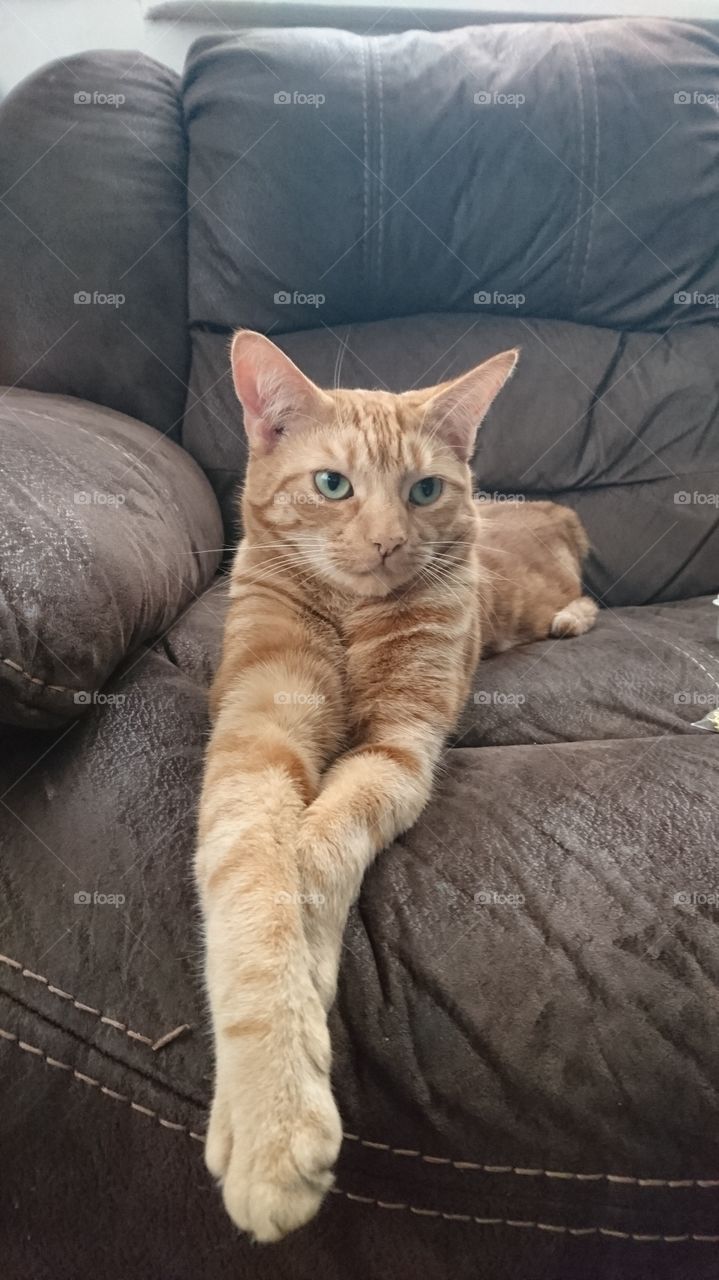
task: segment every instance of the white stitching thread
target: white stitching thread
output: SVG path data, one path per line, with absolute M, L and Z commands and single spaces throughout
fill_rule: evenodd
M 416 1216 L 441 1219 L 445 1221 L 470 1223 L 484 1226 L 497 1225 L 579 1236 L 593 1235 L 641 1242 L 657 1242 L 672 1243 L 689 1241 L 707 1243 L 719 1243 L 719 1235 L 692 1233 L 668 1235 L 626 1232 L 600 1227 L 574 1228 L 559 1224 L 501 1218 L 486 1218 L 419 1207 L 404 1203 L 387 1202 L 353 1193 L 334 1187 L 331 1191 L 351 1201 L 387 1210 L 406 1211 Z M 21 1040 L 14 1034 L 0 1028 L 0 1038 L 15 1045 L 22 1050 L 40 1057 L 51 1067 L 70 1072 L 74 1079 L 98 1090 L 104 1096 L 127 1105 L 134 1111 L 154 1120 L 165 1129 L 186 1134 L 192 1140 L 204 1143 L 204 1136 L 177 1122 L 170 1121 L 156 1112 L 111 1089 L 67 1064 L 47 1055 L 40 1049 Z
M 378 205 L 378 238 L 377 261 L 377 275 L 378 289 L 381 293 L 382 277 L 383 244 L 384 222 L 384 173 L 385 169 L 384 94 L 381 48 L 378 43 L 373 42 L 371 46 L 373 53 L 377 76 L 377 91 L 379 134 Z
M 448 1165 L 461 1171 L 480 1172 L 492 1175 L 510 1174 L 523 1177 L 545 1177 L 549 1179 L 586 1182 L 604 1181 L 608 1183 L 654 1188 L 662 1187 L 672 1189 L 694 1187 L 703 1189 L 719 1187 L 719 1179 L 682 1179 L 642 1178 L 626 1175 L 595 1173 L 581 1173 L 503 1165 L 495 1165 L 466 1161 L 458 1161 L 447 1157 L 429 1156 L 415 1149 L 396 1148 L 384 1143 L 362 1139 L 358 1135 L 345 1132 L 344 1138 L 369 1149 L 383 1151 L 394 1156 L 414 1158 L 426 1163 L 437 1165 Z
M 598 90 L 593 60 L 590 46 L 578 24 L 576 30 L 585 52 L 591 75 L 593 90 L 594 132 L 594 151 L 593 192 L 596 196 L 599 183 L 599 108 Z M 593 231 L 595 210 L 598 202 L 595 197 L 590 209 L 588 231 L 582 268 L 579 283 L 578 294 L 580 305 L 582 296 L 588 264 Z
M 361 45 L 363 80 L 362 88 L 363 100 L 363 132 L 364 154 L 363 196 L 364 216 L 364 233 L 362 239 L 362 252 L 365 278 L 368 278 L 368 244 L 369 222 L 369 154 L 368 95 L 367 68 L 367 53 L 364 39 Z
M 664 637 L 665 643 L 688 659 L 700 668 L 709 678 L 715 687 L 719 689 L 719 682 L 716 677 L 706 666 L 690 653 L 686 650 Z
M 106 1025 L 125 1034 L 130 1039 L 141 1042 L 151 1047 L 158 1041 L 133 1030 L 123 1023 L 107 1016 L 99 1010 L 76 999 L 70 994 L 50 983 L 49 979 L 42 975 L 22 966 L 20 962 L 4 955 L 0 954 L 0 962 L 19 972 L 22 977 L 45 985 L 49 992 L 59 998 L 71 1002 L 73 1006 L 96 1017 Z
M 187 1134 L 193 1140 L 204 1143 L 204 1135 L 192 1131 L 189 1127 L 166 1119 L 153 1109 L 144 1106 L 102 1084 L 97 1080 L 77 1070 L 71 1066 L 46 1054 L 39 1048 L 19 1039 L 17 1035 L 0 1027 L 0 1039 L 16 1044 L 19 1049 L 41 1058 L 51 1067 L 70 1072 L 74 1079 L 90 1087 L 96 1088 L 105 1096 L 127 1105 L 134 1111 L 154 1120 L 164 1128 Z
M 580 233 L 581 213 L 585 180 L 585 160 L 586 156 L 585 125 L 584 121 L 585 113 L 584 97 L 580 65 L 573 38 L 572 24 L 569 24 L 566 32 L 575 66 L 579 103 L 580 135 L 580 178 L 578 194 L 577 215 L 572 242 L 572 247 L 567 270 L 567 286 L 571 287 L 573 275 L 575 257 Z
M 467 1223 L 484 1226 L 505 1226 L 578 1236 L 596 1236 L 626 1240 L 639 1243 L 655 1242 L 672 1243 L 686 1242 L 719 1243 L 719 1235 L 688 1233 L 673 1235 L 625 1232 L 598 1226 L 579 1228 L 545 1222 L 504 1218 L 486 1218 L 468 1214 L 450 1213 L 434 1209 L 421 1208 L 405 1203 L 389 1203 L 334 1187 L 330 1191 L 351 1201 L 387 1210 L 406 1211 L 416 1216 L 441 1219 L 445 1221 Z
M 677 1189 L 693 1187 L 703 1189 L 719 1187 L 719 1179 L 642 1178 L 629 1175 L 607 1174 L 598 1172 L 582 1173 L 527 1167 L 482 1163 L 429 1155 L 415 1149 L 397 1148 L 386 1143 L 365 1139 L 353 1133 L 343 1132 L 344 1139 L 371 1150 L 381 1151 L 396 1157 L 413 1158 L 430 1165 L 446 1165 L 463 1172 L 479 1172 L 490 1175 L 510 1175 L 522 1177 L 544 1177 L 548 1179 L 584 1182 L 606 1182 L 610 1184 L 631 1185 L 643 1188 L 658 1188 Z M 166 1036 L 154 1041 L 150 1038 L 132 1030 L 124 1024 L 108 1017 L 95 1009 L 75 1000 L 73 996 L 50 984 L 47 978 L 23 967 L 19 962 L 0 954 L 0 962 L 20 972 L 23 977 L 44 983 L 50 992 L 63 999 L 71 1001 L 76 1007 L 98 1017 L 104 1023 L 122 1032 L 131 1039 L 138 1040 L 152 1048 L 161 1048 Z M 179 1028 L 168 1034 L 173 1038 L 180 1032 Z
M 32 675 L 11 659 L 3 657 L 0 662 L 9 667 L 16 672 L 22 675 L 32 683 L 40 686 L 51 691 L 66 693 L 75 693 L 79 690 L 63 686 L 47 683 L 40 678 Z

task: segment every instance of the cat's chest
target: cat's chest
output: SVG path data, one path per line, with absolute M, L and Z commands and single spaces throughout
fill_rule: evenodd
M 462 664 L 478 631 L 478 610 L 476 598 L 467 593 L 466 597 L 426 599 L 406 604 L 393 601 L 360 605 L 345 616 L 340 631 L 350 691 L 376 690 L 378 683 L 390 683 L 400 673 L 418 673 L 437 668 L 438 662 Z

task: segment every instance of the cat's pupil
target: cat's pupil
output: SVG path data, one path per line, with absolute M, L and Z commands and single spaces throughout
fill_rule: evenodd
M 421 489 L 423 496 L 428 498 L 432 496 L 434 489 L 434 477 L 429 477 L 421 480 Z
M 340 474 L 335 472 L 328 472 L 326 475 L 326 483 L 328 488 L 334 491 L 339 487 L 342 478 Z

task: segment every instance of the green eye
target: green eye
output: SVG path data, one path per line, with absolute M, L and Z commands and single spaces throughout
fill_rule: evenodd
M 353 495 L 353 490 L 349 480 L 337 471 L 323 470 L 314 473 L 314 484 L 321 495 L 330 500 L 340 500 Z
M 410 488 L 409 499 L 412 504 L 422 506 L 429 505 L 435 502 L 441 494 L 443 486 L 442 480 L 438 477 L 431 476 L 418 481 Z

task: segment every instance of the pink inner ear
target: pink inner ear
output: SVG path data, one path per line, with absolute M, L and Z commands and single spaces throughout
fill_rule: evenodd
M 516 348 L 499 354 L 441 388 L 430 402 L 428 407 L 435 420 L 437 431 L 464 461 L 469 461 L 474 450 L 477 431 L 490 406 L 516 366 L 519 352 Z
M 443 434 L 446 441 L 455 452 L 464 460 L 468 461 L 472 452 L 477 430 L 478 419 L 473 423 L 467 420 L 456 419 L 448 422 Z
M 256 368 L 252 368 L 238 362 L 233 369 L 234 381 L 236 392 L 244 408 L 246 417 L 261 417 L 263 407 L 259 391 Z

